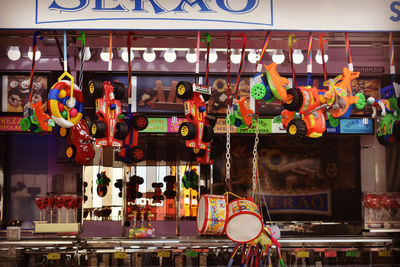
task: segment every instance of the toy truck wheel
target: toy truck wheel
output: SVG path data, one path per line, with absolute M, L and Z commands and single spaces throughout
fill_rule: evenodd
M 298 138 L 302 138 L 306 136 L 307 130 L 306 123 L 301 119 L 294 119 L 288 123 L 287 130 L 288 135 L 294 137 Z
M 207 118 L 209 122 L 209 125 L 213 128 L 214 128 L 216 123 L 217 119 L 215 116 L 211 115 L 207 115 Z
M 145 150 L 140 146 L 134 146 L 129 149 L 129 155 L 130 159 L 134 162 L 139 162 L 144 160 L 145 158 Z
M 265 86 L 259 83 L 255 83 L 251 89 L 251 95 L 255 100 L 259 100 L 263 99 L 266 93 L 266 89 Z
M 114 137 L 119 140 L 124 140 L 128 134 L 129 129 L 127 123 L 123 120 L 121 120 L 117 122 L 116 127 L 116 131 Z
M 206 150 L 197 148 L 193 148 L 192 151 L 194 156 L 197 157 L 201 157 L 205 154 Z
M 65 151 L 65 154 L 67 158 L 74 158 L 76 154 L 76 149 L 74 145 L 68 145 Z
M 159 188 L 163 187 L 164 184 L 161 182 L 159 184 L 158 182 L 158 187 L 161 187 Z
M 169 183 L 175 183 L 176 179 L 176 177 L 171 175 L 167 175 L 169 176 L 166 176 L 163 178 L 164 182 Z
M 205 125 L 204 128 L 202 139 L 203 142 L 210 142 L 213 138 L 214 136 L 214 132 L 212 127 L 208 125 Z
M 103 91 L 103 82 L 98 80 L 91 80 L 89 83 L 89 91 L 90 95 L 94 97 L 96 99 L 102 97 Z
M 159 183 L 153 182 L 152 184 L 152 188 L 156 188 L 158 184 Z
M 95 138 L 104 138 L 106 134 L 106 124 L 102 121 L 95 121 L 91 124 L 90 131 L 90 135 Z
M 185 140 L 190 140 L 195 138 L 197 134 L 197 130 L 196 126 L 192 123 L 188 122 L 184 122 L 180 125 L 178 133 L 180 137 Z
M 192 83 L 191 83 L 184 81 L 179 81 L 176 87 L 176 95 L 178 98 L 187 99 L 191 98 L 193 95 L 193 88 Z
M 135 129 L 139 131 L 144 130 L 148 125 L 148 118 L 143 115 L 141 115 L 135 114 L 132 119 L 132 124 Z
M 302 94 L 300 90 L 296 88 L 292 88 L 287 91 L 287 101 L 283 104 L 284 108 L 290 111 L 299 111 L 303 103 L 303 98 Z
M 114 95 L 115 99 L 120 100 L 122 100 L 124 98 L 126 90 L 124 84 L 123 84 L 119 82 L 112 82 L 111 85 L 113 86 L 114 90 Z
M 144 180 L 142 177 L 135 175 L 134 175 L 130 177 L 130 182 L 136 183 L 139 184 L 143 184 Z
M 58 132 L 60 137 L 64 138 L 68 138 L 67 137 L 69 133 L 69 129 L 64 127 L 60 127 Z

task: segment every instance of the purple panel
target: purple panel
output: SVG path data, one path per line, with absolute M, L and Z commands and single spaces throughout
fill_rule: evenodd
M 119 221 L 84 221 L 83 226 L 82 232 L 80 236 L 83 237 L 120 237 L 121 235 L 121 222 Z

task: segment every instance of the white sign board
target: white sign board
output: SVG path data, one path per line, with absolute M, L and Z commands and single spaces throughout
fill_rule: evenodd
M 275 0 L 35 0 L 0 0 L 0 28 L 5 29 L 110 29 L 149 30 L 258 30 L 268 30 L 341 31 L 391 31 L 400 30 L 400 1 L 386 0 Z

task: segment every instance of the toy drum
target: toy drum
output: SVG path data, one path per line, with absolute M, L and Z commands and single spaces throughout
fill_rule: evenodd
M 226 213 L 226 199 L 224 196 L 214 195 L 209 195 L 205 194 L 200 197 L 197 214 L 197 231 L 201 234 L 205 234 L 220 235 L 224 234 L 225 227 Z
M 246 243 L 251 241 L 257 238 L 261 233 L 263 229 L 263 224 L 262 219 L 258 205 L 254 201 L 247 199 L 237 199 L 230 202 L 227 207 L 227 211 L 228 215 L 226 225 L 226 234 L 228 238 L 235 242 L 240 243 Z

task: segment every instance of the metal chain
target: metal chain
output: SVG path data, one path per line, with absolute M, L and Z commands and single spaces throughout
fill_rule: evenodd
M 227 45 L 227 99 L 226 103 L 229 103 L 229 101 L 231 93 L 231 72 L 230 74 L 231 63 L 230 59 L 231 55 L 231 32 L 228 32 Z
M 255 126 L 255 141 L 253 149 L 253 165 L 252 172 L 253 170 L 252 182 L 253 198 L 256 190 L 257 178 L 257 152 L 258 154 L 257 150 L 259 141 L 259 126 L 258 117 L 256 117 Z
M 226 133 L 226 175 L 225 182 L 228 189 L 230 191 L 232 190 L 231 186 L 230 173 L 230 160 L 231 158 L 230 151 L 230 109 L 229 104 L 227 107 L 226 114 L 227 117 L 226 122 L 227 126 Z

